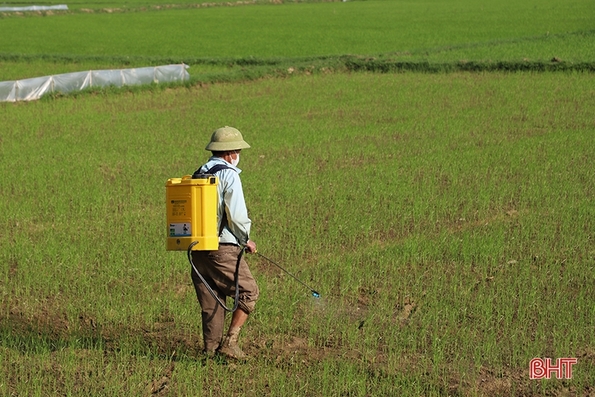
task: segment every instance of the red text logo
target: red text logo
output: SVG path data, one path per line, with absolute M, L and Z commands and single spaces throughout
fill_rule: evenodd
M 530 361 L 530 379 L 551 379 L 553 373 L 556 379 L 572 379 L 572 366 L 577 363 L 577 358 L 558 358 L 554 364 L 553 360 L 549 358 L 542 359 L 540 358 L 535 358 Z

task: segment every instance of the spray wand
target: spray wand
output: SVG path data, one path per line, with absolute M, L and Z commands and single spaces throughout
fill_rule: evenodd
M 277 263 L 269 258 L 261 254 L 257 251 L 255 253 L 259 255 L 261 257 L 265 259 L 276 266 L 290 276 L 307 288 L 311 291 L 313 297 L 318 298 L 320 298 L 320 293 L 316 291 L 299 279 L 294 275 L 285 269 Z

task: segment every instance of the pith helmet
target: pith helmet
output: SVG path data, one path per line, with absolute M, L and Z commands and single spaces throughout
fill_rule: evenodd
M 233 127 L 225 126 L 214 131 L 208 144 L 205 149 L 209 151 L 229 151 L 250 148 L 249 144 L 243 140 L 243 137 L 239 130 Z

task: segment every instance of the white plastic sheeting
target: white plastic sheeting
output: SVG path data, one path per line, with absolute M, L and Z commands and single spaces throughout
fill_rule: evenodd
M 38 11 L 61 10 L 68 10 L 67 5 L 59 5 L 47 6 L 31 5 L 33 6 L 13 7 L 0 7 L 0 12 L 13 12 L 34 11 Z
M 179 65 L 170 65 L 132 69 L 104 70 L 71 73 L 40 77 L 14 81 L 0 82 L 0 101 L 11 102 L 36 100 L 46 94 L 56 92 L 66 93 L 83 90 L 92 87 L 97 87 L 134 85 L 169 82 L 184 81 L 190 79 L 187 71 L 188 65 L 181 64 Z

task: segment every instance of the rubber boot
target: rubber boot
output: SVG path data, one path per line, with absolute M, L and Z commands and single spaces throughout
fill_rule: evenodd
M 210 342 L 204 342 L 204 346 L 202 351 L 203 355 L 208 356 L 206 357 L 211 357 L 215 356 L 221 344 L 222 343 Z
M 217 351 L 229 358 L 241 360 L 247 358 L 246 354 L 244 353 L 238 345 L 238 341 L 239 335 L 241 328 L 237 327 L 238 328 L 230 328 L 227 335 L 225 336 L 221 345 Z
M 214 357 L 217 351 L 216 349 L 208 349 L 204 348 L 202 352 L 206 357 L 210 358 Z

